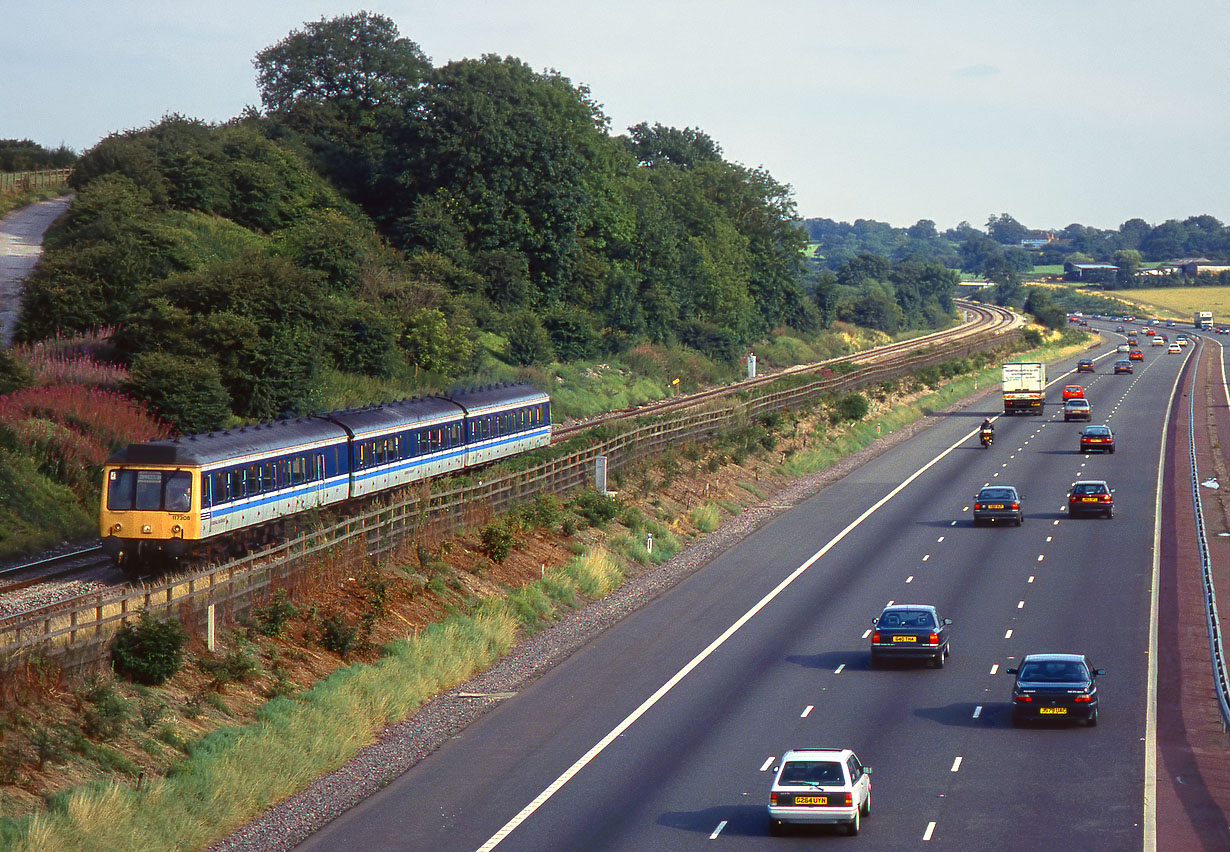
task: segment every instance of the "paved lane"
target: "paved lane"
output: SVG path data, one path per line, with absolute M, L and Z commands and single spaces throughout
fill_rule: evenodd
M 588 646 L 373 797 L 301 845 L 301 849 L 478 849 L 709 645 L 829 542 L 828 550 L 639 716 L 502 839 L 499 849 L 588 849 L 793 848 L 842 841 L 825 831 L 770 839 L 764 813 L 771 760 L 795 745 L 853 745 L 874 768 L 874 814 L 865 824 L 859 848 L 897 849 L 927 840 L 930 848 L 1016 848 L 1025 836 L 1031 846 L 1098 849 L 1141 848 L 1146 676 L 1155 483 L 1162 419 L 1181 359 L 1150 355 L 1134 376 L 1098 374 L 1065 379 L 1053 368 L 1052 402 L 1065 380 L 1088 385 L 1096 422 L 1110 422 L 1121 447 L 1114 456 L 1085 457 L 1076 451 L 1080 423 L 1064 424 L 1054 401 L 1043 418 L 999 419 L 996 446 L 984 451 L 968 437 L 995 400 L 951 418 L 876 460 L 773 522 Z M 1109 672 L 1102 685 L 1103 715 L 1098 729 L 1012 729 L 1006 716 L 1010 678 L 1001 672 L 1026 653 L 1043 650 L 1082 650 Z M 865 634 L 872 619 L 888 601 L 936 603 L 954 622 L 954 654 L 946 669 L 868 669 Z M 1022 488 L 1028 518 L 1021 528 L 973 528 L 969 498 L 984 482 L 1006 482 Z M 1109 479 L 1117 494 L 1115 520 L 1068 520 L 1061 509 L 1068 484 L 1081 477 Z M 947 450 L 947 454 L 856 527 L 848 526 L 916 470 Z

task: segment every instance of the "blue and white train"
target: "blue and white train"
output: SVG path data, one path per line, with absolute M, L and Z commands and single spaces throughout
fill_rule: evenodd
M 277 538 L 286 519 L 309 510 L 369 497 L 437 475 L 478 466 L 551 443 L 550 396 L 528 385 L 501 385 L 265 423 L 234 429 L 131 445 L 113 454 L 105 463 L 100 516 L 101 545 L 121 567 L 133 570 L 161 558 L 230 551 Z

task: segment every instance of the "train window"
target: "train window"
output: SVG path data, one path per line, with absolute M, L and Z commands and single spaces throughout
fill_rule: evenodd
M 191 494 L 192 474 L 181 471 L 167 475 L 164 490 L 164 506 L 167 511 L 176 512 L 185 512 L 189 510 L 191 505 Z
M 212 506 L 212 498 L 211 489 L 212 477 L 203 473 L 201 481 L 201 507 L 204 509 Z
M 294 456 L 289 461 L 289 480 L 290 484 L 295 485 L 301 484 L 304 480 L 304 458 L 301 456 Z
M 143 471 L 136 471 L 136 482 L 134 508 L 144 511 L 155 511 L 162 509 L 162 493 L 163 477 L 161 471 Z
M 107 506 L 109 510 L 128 510 L 132 509 L 136 480 L 136 472 L 132 470 L 112 470 L 109 475 L 107 499 Z

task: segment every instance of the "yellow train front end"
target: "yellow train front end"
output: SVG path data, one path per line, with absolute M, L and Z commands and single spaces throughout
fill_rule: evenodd
M 103 470 L 103 490 L 100 513 L 100 536 L 103 549 L 122 567 L 134 566 L 162 558 L 177 559 L 187 554 L 200 539 L 202 527 L 200 473 L 199 469 L 157 464 L 118 464 L 108 463 Z

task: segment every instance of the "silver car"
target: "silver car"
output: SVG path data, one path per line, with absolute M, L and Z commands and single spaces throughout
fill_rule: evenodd
M 768 808 L 770 831 L 776 837 L 787 824 L 830 825 L 843 825 L 851 836 L 859 833 L 862 818 L 871 815 L 871 768 L 863 765 L 853 751 L 847 748 L 799 748 L 784 753 L 779 765 L 775 767 Z

